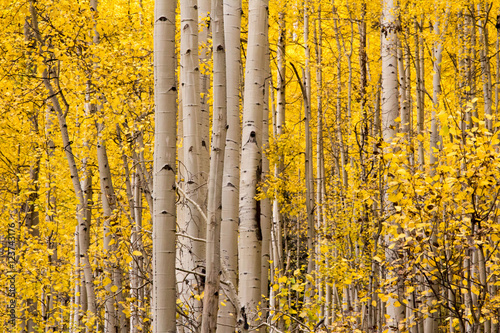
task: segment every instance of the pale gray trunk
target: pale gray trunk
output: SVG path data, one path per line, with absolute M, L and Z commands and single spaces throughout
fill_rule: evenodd
M 440 39 L 439 21 L 437 19 L 434 25 L 434 32 L 438 39 L 434 47 L 434 62 L 433 69 L 434 73 L 433 78 L 433 108 L 431 116 L 430 153 L 430 163 L 431 167 L 436 167 L 436 163 L 438 162 L 438 153 L 441 148 L 439 130 L 440 125 L 437 116 L 439 105 L 439 96 L 441 93 L 441 70 L 442 50 L 443 48 Z
M 207 225 L 206 248 L 206 285 L 203 303 L 203 311 L 201 331 L 205 333 L 215 333 L 217 326 L 217 315 L 219 303 L 221 261 L 220 252 L 221 217 L 222 199 L 222 187 L 226 134 L 226 65 L 224 35 L 224 25 L 223 4 L 222 0 L 212 0 L 211 21 L 213 44 L 213 114 L 210 162 L 210 169 L 208 187 Z
M 317 123 L 316 144 L 316 177 L 317 181 L 316 192 L 316 230 L 328 230 L 325 224 L 325 194 L 326 190 L 324 164 L 323 137 L 323 124 L 322 91 L 323 87 L 322 80 L 322 33 L 321 4 L 318 7 L 318 29 L 313 30 L 315 34 L 316 60 L 316 74 L 317 96 L 317 106 L 316 119 Z M 330 304 L 323 302 L 329 279 L 323 278 L 318 274 L 318 286 L 319 292 L 318 299 L 320 303 L 320 318 L 325 318 L 325 325 L 327 325 L 327 321 L 329 314 L 326 314 Z M 315 241 L 315 248 L 316 272 L 320 272 L 321 263 L 323 260 L 321 252 L 319 237 Z
M 99 169 L 103 215 L 105 220 L 103 230 L 103 245 L 106 275 L 113 281 L 105 286 L 107 292 L 105 304 L 106 313 L 105 316 L 105 332 L 123 332 L 128 331 L 128 325 L 123 312 L 123 301 L 121 279 L 121 270 L 119 266 L 118 245 L 118 239 L 116 233 L 118 208 L 116 195 L 113 187 L 106 149 L 105 142 L 100 136 L 97 146 L 97 154 Z M 114 285 L 119 289 L 113 291 Z M 99 136 L 103 135 L 100 128 Z
M 197 238 L 206 238 L 206 222 L 202 219 L 198 210 L 194 207 L 194 203 L 202 207 L 206 206 L 206 176 L 200 172 L 200 166 L 208 161 L 201 161 L 201 134 L 203 130 L 200 124 L 201 120 L 200 95 L 200 79 L 198 51 L 198 12 L 196 0 L 180 1 L 181 28 L 180 37 L 180 56 L 181 88 L 182 100 L 180 104 L 182 108 L 182 150 L 179 154 L 179 185 L 193 203 L 183 197 L 179 204 L 178 230 L 180 234 Z M 184 271 L 177 271 L 177 287 L 183 310 L 186 310 L 189 320 L 184 325 L 197 332 L 201 323 L 202 302 L 199 298 L 204 289 L 204 284 L 198 275 L 185 272 L 203 272 L 205 264 L 205 244 L 195 241 L 187 237 L 179 237 L 177 244 L 178 266 Z
M 397 53 L 397 35 L 396 33 L 399 23 L 397 19 L 399 11 L 393 0 L 383 0 L 383 13 L 381 31 L 382 84 L 381 118 L 382 132 L 382 136 L 385 143 L 390 144 L 395 136 L 397 126 L 395 120 L 399 115 L 398 100 Z M 404 317 L 405 307 L 401 304 L 400 293 L 400 278 L 395 271 L 388 271 L 388 278 L 396 278 L 396 283 L 389 287 L 388 291 L 399 296 L 397 298 L 390 296 L 387 305 L 387 312 L 388 316 L 387 323 L 389 332 L 399 332 L 399 324 Z M 399 247 L 397 241 L 393 239 L 390 235 L 386 235 L 386 244 L 388 247 L 386 251 L 386 262 L 395 263 L 398 259 L 398 255 Z M 387 202 L 386 196 L 382 202 Z M 391 147 L 386 149 L 390 151 Z
M 286 35 L 285 14 L 283 10 L 278 13 L 279 19 L 279 32 L 277 48 L 277 77 L 276 112 L 274 116 L 274 130 L 275 140 L 279 141 L 284 132 L 285 124 L 286 96 L 285 94 L 286 80 Z M 271 277 L 272 279 L 284 268 L 283 257 L 283 249 L 282 232 L 283 224 L 279 200 L 282 193 L 275 191 L 272 209 L 272 223 L 271 240 L 272 254 Z M 278 162 L 274 167 L 274 177 L 279 179 L 284 167 L 284 156 L 278 156 Z M 276 309 L 275 291 L 271 287 L 270 306 L 272 309 Z
M 223 180 L 222 185 L 221 240 L 221 260 L 228 273 L 226 277 L 233 285 L 237 287 L 238 267 L 238 236 L 239 170 L 239 159 L 241 140 L 240 111 L 240 100 L 239 96 L 241 61 L 240 52 L 241 6 L 241 1 L 226 1 L 224 3 L 224 27 L 226 54 L 226 77 L 227 113 L 227 131 L 226 135 Z M 232 333 L 236 324 L 238 310 L 225 294 L 229 293 L 226 286 L 221 286 L 225 290 L 221 295 L 221 300 L 227 305 L 219 307 L 217 332 L 224 333 Z
M 338 56 L 337 63 L 337 80 L 336 111 L 336 123 L 337 137 L 338 145 L 340 153 L 340 166 L 341 170 L 339 176 L 342 181 L 341 191 L 341 195 L 344 195 L 345 190 L 348 185 L 348 176 L 346 167 L 347 159 L 347 148 L 343 139 L 342 128 L 341 98 L 342 86 L 342 73 L 341 68 L 342 52 L 342 48 L 340 42 L 340 31 L 337 23 L 338 19 L 337 9 L 334 6 L 334 13 L 336 17 L 334 21 L 334 28 L 337 47 Z
M 142 197 L 138 172 L 137 171 L 133 174 L 132 187 L 133 202 L 132 211 L 134 224 L 131 235 L 131 239 L 132 261 L 130 271 L 130 284 L 131 290 L 130 295 L 132 299 L 130 306 L 130 333 L 139 333 L 143 317 L 141 308 L 144 306 L 144 301 L 142 293 L 141 286 L 143 283 L 141 275 L 143 268 L 143 264 L 142 239 L 141 235 L 142 231 Z
M 315 229 L 313 207 L 314 209 L 314 196 L 313 173 L 312 139 L 310 126 L 311 118 L 311 83 L 310 64 L 309 29 L 309 7 L 308 0 L 304 1 L 304 34 L 305 58 L 304 81 L 303 99 L 304 103 L 305 113 L 305 169 L 306 199 L 307 233 L 307 242 L 308 264 L 307 273 L 312 274 L 314 270 L 314 255 Z M 314 295 L 314 287 L 308 279 L 306 290 L 306 303 L 310 302 Z
M 267 190 L 266 181 L 268 180 L 270 173 L 270 163 L 266 153 L 262 155 L 262 168 L 261 193 L 265 196 L 260 200 L 261 208 L 261 212 L 260 216 L 262 236 L 261 265 L 261 296 L 262 294 L 261 308 L 266 309 L 262 311 L 264 318 L 262 319 L 266 320 L 269 305 L 268 301 L 269 297 L 269 272 L 271 256 L 270 252 L 271 248 L 271 216 L 272 212 L 269 198 L 267 196 Z M 271 75 L 270 68 L 270 59 L 269 42 L 266 37 L 266 50 L 264 71 L 265 75 L 264 89 L 262 135 L 262 146 L 265 151 L 269 146 L 269 79 Z
M 153 178 L 153 270 L 152 274 L 153 282 L 152 316 L 154 333 L 176 333 L 176 290 L 175 283 L 176 223 L 176 186 L 175 182 L 176 168 L 176 124 L 177 106 L 176 102 L 177 92 L 175 72 L 176 57 L 175 52 L 175 22 L 176 2 L 165 0 L 155 0 L 154 29 L 154 71 L 155 93 L 155 140 Z
M 482 20 L 478 21 L 479 32 L 482 44 L 482 47 L 480 53 L 481 68 L 483 84 L 484 113 L 486 129 L 491 132 L 493 121 L 492 110 L 492 87 L 491 72 L 488 47 L 489 48 L 488 20 L 490 9 L 490 3 L 485 3 L 484 13 L 485 13 L 484 25 Z M 481 15 L 481 2 L 477 6 L 477 11 L 480 18 Z

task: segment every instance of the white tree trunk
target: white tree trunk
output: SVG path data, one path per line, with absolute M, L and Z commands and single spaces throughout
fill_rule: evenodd
M 219 302 L 221 261 L 220 249 L 222 195 L 222 184 L 225 152 L 224 148 L 226 139 L 226 65 L 224 35 L 224 25 L 223 4 L 222 0 L 212 0 L 211 23 L 213 42 L 213 119 L 210 161 L 210 170 L 208 188 L 207 225 L 207 234 L 206 251 L 207 255 L 206 266 L 206 287 L 203 302 L 203 317 L 201 331 L 205 333 L 215 333 L 217 326 L 217 317 Z
M 239 174 L 240 147 L 241 143 L 240 108 L 240 99 L 239 94 L 241 65 L 240 52 L 241 6 L 241 1 L 228 0 L 224 2 L 224 27 L 226 55 L 226 84 L 227 106 L 227 128 L 225 148 L 224 169 L 222 187 L 221 253 L 221 260 L 228 273 L 227 280 L 237 287 L 238 267 L 238 230 Z M 227 305 L 219 307 L 217 331 L 221 333 L 232 333 L 236 324 L 238 310 L 226 296 L 228 292 L 226 285 L 221 287 L 225 290 L 221 295 L 221 301 Z
M 175 182 L 176 168 L 176 137 L 177 93 L 175 73 L 175 21 L 176 1 L 155 0 L 154 57 L 155 105 L 155 139 L 153 181 L 153 288 L 152 310 L 153 333 L 176 333 L 176 294 L 175 283 L 176 223 L 176 186 Z
M 198 12 L 196 0 L 180 1 L 181 26 L 180 41 L 180 58 L 182 104 L 182 129 L 183 143 L 179 166 L 179 185 L 193 203 L 183 197 L 180 201 L 178 223 L 179 228 L 178 233 L 197 238 L 206 238 L 206 223 L 201 217 L 199 211 L 195 208 L 194 203 L 204 208 L 206 197 L 206 176 L 200 172 L 200 166 L 206 162 L 201 160 L 201 139 L 200 135 L 203 131 L 200 125 L 201 117 L 200 110 L 200 79 L 198 49 Z M 194 274 L 185 272 L 202 272 L 205 265 L 205 244 L 195 241 L 187 237 L 179 237 L 177 245 L 179 266 L 183 271 L 177 271 L 177 286 L 180 298 L 189 318 L 185 325 L 194 329 L 201 324 L 202 301 L 193 297 L 202 294 L 204 287 L 200 277 Z
M 399 115 L 398 100 L 397 54 L 397 28 L 399 24 L 397 20 L 398 10 L 393 0 L 384 0 L 383 5 L 383 13 L 381 30 L 382 84 L 381 119 L 383 141 L 390 145 L 396 133 L 396 124 L 395 120 Z M 388 319 L 387 322 L 389 332 L 399 332 L 399 324 L 404 317 L 404 307 L 398 299 L 398 297 L 389 297 L 387 308 Z M 386 241 L 388 248 L 386 251 L 386 261 L 393 263 L 398 259 L 398 248 L 397 241 L 392 239 L 388 234 Z M 387 290 L 393 294 L 398 294 L 399 281 Z M 396 271 L 389 271 L 388 278 L 394 277 Z M 396 245 L 391 247 L 392 244 Z
M 249 24 L 248 29 L 249 33 L 247 54 L 244 99 L 241 165 L 239 219 L 240 217 L 239 234 L 239 294 L 241 306 L 241 320 L 243 332 L 256 326 L 259 320 L 257 307 L 261 297 L 261 267 L 260 263 L 261 253 L 261 245 L 260 204 L 255 199 L 258 184 L 261 176 L 262 142 L 261 132 L 264 97 L 263 93 L 265 76 L 264 69 L 264 62 L 267 33 L 267 0 L 250 0 L 249 5 Z

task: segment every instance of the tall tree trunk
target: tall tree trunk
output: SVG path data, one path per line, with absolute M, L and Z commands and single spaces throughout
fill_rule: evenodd
M 176 186 L 175 182 L 176 168 L 176 139 L 177 91 L 175 73 L 175 22 L 176 2 L 165 0 L 155 0 L 154 31 L 155 118 L 155 138 L 153 184 L 153 290 L 152 310 L 153 333 L 176 333 L 176 292 L 175 283 L 176 223 Z
M 201 331 L 205 333 L 216 333 L 217 323 L 217 316 L 219 301 L 221 260 L 220 253 L 221 216 L 222 200 L 222 185 L 225 150 L 227 117 L 226 112 L 226 52 L 224 38 L 223 0 L 212 0 L 211 21 L 213 44 L 213 118 L 210 161 L 210 170 L 208 188 L 207 225 L 206 270 L 206 287 L 203 302 L 203 315 Z
M 268 312 L 267 309 L 269 305 L 268 301 L 269 297 L 269 272 L 271 256 L 270 252 L 271 248 L 271 216 L 272 212 L 269 197 L 268 199 L 266 182 L 270 174 L 270 162 L 266 153 L 262 155 L 262 180 L 260 186 L 263 197 L 260 201 L 261 209 L 261 216 L 260 214 L 262 237 L 261 264 L 261 291 L 262 299 L 260 307 L 264 309 L 263 314 L 265 314 L 263 319 L 266 320 Z M 269 42 L 266 37 L 265 71 L 264 94 L 262 133 L 262 146 L 265 151 L 269 146 L 269 79 L 271 75 L 270 68 L 270 57 Z
M 222 185 L 221 240 L 221 260 L 228 273 L 226 277 L 233 285 L 237 287 L 238 267 L 238 228 L 239 176 L 239 159 L 241 140 L 240 111 L 240 99 L 239 94 L 241 65 L 240 46 L 241 12 L 241 1 L 232 1 L 224 0 L 224 27 L 226 55 L 226 84 L 227 106 L 227 131 L 226 135 L 223 180 Z M 224 290 L 221 296 L 226 306 L 219 307 L 217 331 L 221 333 L 232 333 L 236 325 L 237 313 L 235 306 L 227 297 L 228 290 L 226 286 L 221 286 Z
M 482 47 L 480 51 L 480 56 L 482 76 L 483 86 L 484 110 L 485 124 L 488 131 L 492 130 L 493 119 L 492 110 L 492 86 L 489 50 L 489 41 L 488 26 L 490 7 L 490 3 L 484 3 L 485 6 L 484 11 L 485 14 L 484 25 L 482 20 L 478 20 L 479 31 Z M 481 6 L 480 2 L 477 6 L 478 15 L 481 16 Z
M 201 158 L 201 134 L 205 130 L 201 127 L 200 90 L 200 79 L 198 49 L 198 9 L 196 0 L 180 1 L 181 26 L 180 39 L 180 60 L 182 104 L 182 134 L 183 138 L 182 157 L 179 167 L 179 183 L 190 200 L 183 197 L 179 208 L 178 225 L 180 234 L 196 238 L 206 238 L 206 223 L 202 218 L 199 211 L 195 208 L 194 203 L 204 208 L 206 197 L 206 176 L 200 172 L 201 165 L 205 163 Z M 177 276 L 179 297 L 183 304 L 183 308 L 187 310 L 189 321 L 184 324 L 194 331 L 198 331 L 201 324 L 202 302 L 199 298 L 204 289 L 204 283 L 197 274 L 185 272 L 204 272 L 205 260 L 205 243 L 195 241 L 188 237 L 179 237 L 177 249 L 179 260 L 179 267 L 184 271 L 178 271 Z
M 397 65 L 397 29 L 399 28 L 398 15 L 398 9 L 393 0 L 383 0 L 383 13 L 381 29 L 382 37 L 381 51 L 382 63 L 382 93 L 381 112 L 382 136 L 385 143 L 390 144 L 396 134 L 396 124 L 395 120 L 398 116 L 399 112 L 398 105 L 398 88 Z M 400 278 L 395 270 L 388 271 L 388 279 L 396 278 L 396 283 L 389 287 L 388 292 L 398 297 L 390 296 L 388 301 L 387 308 L 388 319 L 387 322 L 389 332 L 399 332 L 399 324 L 404 317 L 404 313 L 405 309 L 400 298 Z M 397 242 L 388 235 L 386 237 L 387 248 L 386 253 L 386 261 L 390 263 L 395 264 L 399 258 L 399 247 Z M 383 201 L 387 202 L 387 196 Z M 384 191 L 388 188 L 386 184 Z
M 241 161 L 240 197 L 239 214 L 240 221 L 239 230 L 239 293 L 241 307 L 241 327 L 244 331 L 253 330 L 259 322 L 258 305 L 261 299 L 261 243 L 262 237 L 260 219 L 260 203 L 255 198 L 257 191 L 257 185 L 260 181 L 262 170 L 261 162 L 262 158 L 262 121 L 264 98 L 263 90 L 265 85 L 264 59 L 266 52 L 268 0 L 250 0 L 249 5 L 249 31 L 244 94 L 243 125 Z
M 306 206 L 307 228 L 307 242 L 308 264 L 307 273 L 311 275 L 314 270 L 314 252 L 315 232 L 314 215 L 313 211 L 314 205 L 313 165 L 312 146 L 312 140 L 310 124 L 311 120 L 311 86 L 310 61 L 309 32 L 309 5 L 308 0 L 304 1 L 304 34 L 305 54 L 304 87 L 303 96 L 305 111 L 305 159 L 305 172 L 306 194 Z M 308 280 L 306 291 L 306 303 L 310 302 L 314 295 L 314 287 L 312 281 Z

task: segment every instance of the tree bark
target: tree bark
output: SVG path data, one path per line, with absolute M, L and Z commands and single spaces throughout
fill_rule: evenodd
M 220 253 L 221 216 L 222 202 L 222 184 L 225 150 L 227 117 L 226 112 L 226 53 L 224 39 L 224 25 L 223 4 L 222 0 L 212 0 L 211 21 L 213 44 L 213 118 L 210 161 L 210 170 L 208 188 L 207 225 L 206 270 L 206 287 L 203 302 L 203 313 L 201 331 L 205 333 L 215 332 L 217 327 L 217 316 L 219 301 L 221 260 Z
M 165 0 L 155 0 L 154 31 L 155 123 L 155 139 L 153 181 L 153 288 L 152 310 L 153 333 L 176 333 L 176 290 L 175 286 L 176 220 L 176 186 L 175 182 L 176 168 L 176 124 L 177 106 L 176 102 L 177 92 L 175 73 L 175 20 L 176 2 Z
M 255 198 L 257 191 L 257 185 L 260 181 L 262 170 L 262 123 L 265 73 L 263 69 L 264 65 L 265 49 L 267 33 L 268 0 L 250 0 L 249 5 L 249 30 L 244 95 L 242 144 L 241 161 L 240 196 L 239 215 L 240 219 L 239 232 L 239 294 L 241 306 L 241 329 L 245 332 L 258 326 L 259 318 L 257 307 L 261 299 L 261 244 L 262 236 L 260 220 L 260 204 Z
M 240 168 L 239 167 L 241 139 L 240 112 L 240 99 L 239 94 L 241 65 L 240 46 L 241 12 L 241 1 L 226 1 L 224 3 L 224 27 L 226 55 L 226 84 L 227 106 L 227 131 L 226 135 L 223 180 L 222 184 L 221 241 L 221 260 L 228 273 L 226 277 L 233 285 L 237 287 L 238 267 L 238 213 Z M 226 305 L 219 307 L 217 332 L 224 333 L 232 333 L 236 324 L 238 310 L 226 295 L 229 291 L 226 286 L 221 286 L 224 291 L 221 296 L 223 301 Z

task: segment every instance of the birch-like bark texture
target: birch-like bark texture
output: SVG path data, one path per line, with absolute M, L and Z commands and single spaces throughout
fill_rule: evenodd
M 489 17 L 490 7 L 490 3 L 485 3 L 484 14 L 485 12 L 485 17 L 484 21 L 480 19 L 478 22 L 479 31 L 481 42 L 480 56 L 483 87 L 484 109 L 484 113 L 486 129 L 490 131 L 492 130 L 493 119 L 492 114 L 492 87 L 491 72 L 488 49 L 489 41 L 489 35 L 487 26 Z M 481 12 L 482 6 L 480 2 L 477 6 L 478 17 L 481 17 Z
M 312 146 L 312 140 L 310 124 L 311 120 L 311 87 L 310 62 L 309 31 L 309 7 L 308 0 L 304 1 L 304 33 L 305 55 L 304 86 L 303 94 L 305 113 L 304 123 L 305 129 L 305 173 L 306 195 L 307 232 L 307 244 L 308 260 L 307 273 L 312 274 L 314 267 L 314 246 L 315 230 L 313 209 L 314 205 L 313 165 Z M 314 294 L 314 289 L 311 281 L 308 279 L 306 293 L 306 303 L 311 301 Z
M 200 151 L 200 160 L 199 171 L 204 181 L 204 185 L 200 190 L 200 196 L 206 197 L 203 203 L 201 207 L 206 211 L 207 185 L 209 170 L 209 160 L 210 140 L 209 136 L 210 116 L 209 104 L 208 103 L 210 95 L 210 61 L 211 57 L 210 38 L 210 19 L 209 14 L 211 6 L 211 0 L 198 0 L 198 41 L 199 49 L 200 83 L 200 107 L 199 128 L 200 129 L 199 138 L 201 146 Z
M 118 250 L 118 240 L 116 234 L 116 224 L 118 208 L 116 195 L 113 187 L 106 149 L 105 142 L 100 136 L 97 146 L 97 153 L 99 169 L 103 215 L 105 219 L 103 229 L 104 238 L 103 241 L 103 247 L 105 259 L 105 270 L 112 283 L 107 284 L 105 287 L 108 293 L 105 303 L 106 314 L 104 327 L 106 332 L 114 333 L 115 332 L 128 332 L 128 323 L 123 312 L 122 279 L 122 273 L 119 264 L 119 260 L 117 256 Z M 113 286 L 117 287 L 119 291 L 115 293 L 112 288 Z M 98 132 L 101 136 L 102 127 Z
M 221 239 L 221 260 L 228 274 L 225 278 L 237 287 L 238 269 L 238 231 L 239 175 L 240 171 L 239 167 L 241 139 L 240 112 L 240 99 L 239 94 L 241 65 L 240 46 L 241 14 L 241 1 L 225 0 L 223 4 L 224 14 L 224 35 L 226 63 L 226 94 L 227 104 L 226 109 L 227 117 L 227 127 L 225 147 L 224 168 L 222 186 Z M 236 324 L 238 310 L 226 295 L 229 293 L 226 286 L 220 286 L 224 290 L 221 295 L 221 299 L 227 306 L 219 306 L 217 331 L 221 333 L 232 333 Z
M 207 222 L 206 263 L 206 285 L 203 303 L 203 311 L 201 332 L 206 333 L 216 332 L 218 307 L 219 303 L 221 258 L 220 248 L 222 193 L 222 188 L 226 135 L 226 53 L 224 39 L 224 27 L 223 0 L 212 0 L 211 21 L 213 48 L 213 113 L 209 179 L 208 188 Z
M 397 18 L 398 13 L 398 9 L 393 0 L 383 0 L 383 13 L 381 29 L 382 86 L 381 116 L 382 134 L 383 140 L 390 145 L 396 134 L 396 124 L 395 120 L 399 115 L 398 100 L 397 54 L 397 32 L 399 25 Z M 401 304 L 403 300 L 398 300 L 399 296 L 397 297 L 391 296 L 388 301 L 387 310 L 388 317 L 387 322 L 389 332 L 399 332 L 399 324 L 404 317 L 405 307 Z M 386 238 L 386 261 L 395 264 L 398 259 L 398 253 L 399 247 L 396 240 L 393 240 L 389 234 Z M 399 294 L 399 287 L 400 283 L 397 271 L 395 269 L 387 273 L 389 278 L 396 278 L 396 283 L 388 288 L 391 294 Z
M 439 20 L 436 19 L 434 26 L 434 30 L 437 40 L 434 46 L 433 53 L 434 53 L 433 78 L 433 107 L 431 117 L 430 149 L 430 156 L 431 174 L 434 174 L 437 161 L 438 161 L 438 153 L 440 149 L 439 121 L 437 117 L 437 113 L 439 105 L 439 96 L 441 93 L 441 71 L 442 51 L 443 49 L 441 41 L 439 25 Z
M 416 91 L 417 123 L 418 147 L 417 161 L 418 167 L 422 170 L 425 163 L 423 133 L 424 135 L 424 92 L 423 94 L 424 86 L 423 78 L 424 68 L 424 56 L 421 51 L 421 27 L 416 19 L 414 23 L 415 35 L 414 37 L 415 41 L 415 55 Z
M 286 87 L 286 28 L 285 11 L 281 10 L 278 15 L 279 32 L 277 48 L 276 101 L 275 111 L 273 117 L 274 122 L 273 127 L 273 133 L 276 141 L 280 140 L 284 132 L 285 126 L 285 119 L 286 101 L 285 97 Z M 272 206 L 271 252 L 272 257 L 271 272 L 271 281 L 275 284 L 275 278 L 282 274 L 284 264 L 283 259 L 283 236 L 282 238 L 283 222 L 282 215 L 280 210 L 279 197 L 283 194 L 277 189 L 275 191 Z M 284 168 L 284 157 L 281 153 L 278 158 L 278 162 L 274 167 L 274 178 L 278 180 Z M 270 290 L 270 300 L 269 304 L 272 311 L 277 309 L 276 292 L 272 287 Z M 278 321 L 279 329 L 283 325 L 283 321 Z
M 263 314 L 265 314 L 263 319 L 265 320 L 267 316 L 269 304 L 268 302 L 269 296 L 269 272 L 271 256 L 270 254 L 271 246 L 271 216 L 272 212 L 269 198 L 265 195 L 261 200 L 261 210 L 260 214 L 262 237 L 261 266 L 261 294 L 263 298 L 260 307 L 264 309 Z M 269 146 L 269 78 L 271 74 L 270 71 L 270 59 L 269 42 L 266 37 L 266 50 L 264 70 L 265 79 L 264 84 L 264 95 L 262 133 L 262 146 L 265 151 Z M 270 172 L 270 163 L 266 154 L 263 154 L 262 159 L 262 173 L 261 188 L 260 192 L 264 195 L 267 191 L 266 180 L 268 179 Z
M 317 181 L 316 200 L 316 231 L 325 230 L 324 222 L 325 222 L 324 216 L 325 211 L 324 202 L 326 189 L 325 184 L 323 138 L 323 122 L 322 91 L 323 87 L 322 66 L 322 29 L 321 6 L 320 4 L 317 11 L 318 19 L 317 18 L 318 27 L 314 29 L 314 39 L 316 55 L 316 71 L 317 93 L 316 99 L 317 104 L 316 121 L 316 176 Z M 320 318 L 325 318 L 325 325 L 328 325 L 330 313 L 330 303 L 322 301 L 325 299 L 325 293 L 332 292 L 328 288 L 328 277 L 323 278 L 318 274 L 317 278 L 318 298 L 321 307 L 320 314 Z M 319 272 L 320 263 L 322 262 L 321 245 L 317 238 L 314 243 L 315 245 L 315 258 L 316 266 L 315 271 Z
M 131 249 L 133 256 L 130 272 L 130 283 L 131 291 L 130 295 L 132 299 L 130 306 L 130 333 L 139 333 L 140 327 L 141 327 L 142 317 L 143 297 L 142 287 L 143 281 L 142 276 L 141 276 L 143 268 L 143 260 L 142 255 L 135 255 L 134 251 L 142 251 L 142 238 L 141 234 L 142 230 L 142 197 L 138 172 L 136 171 L 133 175 L 132 185 L 133 217 L 134 224 L 131 236 Z
M 397 66 L 397 31 L 398 27 L 396 7 L 393 0 L 383 0 L 383 9 L 381 31 L 381 47 L 382 69 L 382 94 L 381 109 L 382 135 L 385 142 L 390 143 L 396 133 L 396 124 L 395 120 L 398 116 L 398 89 Z
M 276 111 L 274 128 L 276 141 L 280 139 L 284 132 L 285 125 L 286 97 L 286 48 L 286 28 L 285 11 L 279 12 L 279 33 L 277 49 L 277 76 Z M 283 269 L 283 253 L 282 230 L 282 219 L 278 197 L 282 194 L 276 192 L 273 202 L 272 248 L 273 254 L 272 274 L 276 274 L 276 271 Z M 274 177 L 278 178 L 283 170 L 284 166 L 284 156 L 281 154 L 278 162 L 274 169 Z M 272 296 L 270 301 L 273 302 Z
M 239 294 L 241 306 L 241 330 L 247 331 L 257 325 L 259 321 L 257 307 L 261 297 L 261 268 L 260 264 L 261 252 L 261 242 L 262 238 L 260 220 L 260 204 L 255 198 L 257 191 L 257 185 L 260 181 L 262 169 L 261 165 L 262 155 L 262 122 L 264 91 L 264 81 L 266 73 L 264 71 L 264 62 L 267 33 L 268 0 L 249 0 L 249 22 L 248 29 L 249 33 L 245 77 L 242 142 L 239 217 L 240 218 L 239 233 Z
M 439 151 L 441 146 L 439 143 L 441 140 L 439 133 L 439 121 L 437 117 L 439 106 L 439 100 L 441 92 L 441 73 L 442 47 L 439 24 L 439 20 L 437 17 L 434 26 L 434 32 L 437 39 L 434 46 L 433 83 L 433 107 L 431 117 L 430 152 L 430 174 L 434 175 L 436 171 Z M 429 291 L 426 302 L 428 307 L 429 314 L 424 321 L 424 328 L 425 332 L 433 333 L 438 331 L 439 322 L 437 312 L 431 312 L 437 300 L 438 290 L 438 282 L 431 278 L 429 285 Z M 439 217 L 435 216 L 432 222 L 433 226 L 430 238 L 430 247 L 434 253 L 439 251 L 434 247 L 437 243 L 437 232 L 439 224 Z M 434 267 L 440 263 L 430 258 L 426 273 L 431 277 L 435 275 L 434 271 L 440 268 Z
M 175 71 L 175 21 L 176 1 L 155 0 L 154 29 L 154 59 L 155 109 L 155 141 L 153 175 L 153 289 L 152 309 L 153 333 L 176 333 L 176 299 L 175 276 L 176 230 L 176 186 L 175 182 L 176 168 L 176 140 L 177 128 L 176 124 L 177 106 L 176 101 L 177 93 Z
M 179 166 L 179 184 L 190 199 L 204 208 L 206 197 L 206 176 L 200 172 L 200 166 L 206 162 L 200 159 L 201 145 L 200 135 L 203 131 L 200 125 L 201 118 L 200 109 L 200 91 L 199 87 L 200 81 L 198 50 L 198 12 L 196 0 L 180 1 L 181 26 L 180 39 L 180 60 L 182 104 L 182 131 L 183 143 Z M 202 302 L 193 296 L 201 295 L 204 287 L 203 282 L 199 276 L 188 272 L 204 272 L 205 244 L 195 241 L 187 237 L 179 237 L 177 245 L 178 259 L 178 267 L 184 271 L 177 271 L 177 287 L 183 310 L 187 312 L 189 319 L 185 324 L 192 329 L 199 328 L 202 309 Z M 178 221 L 178 233 L 197 238 L 205 238 L 206 232 L 206 222 L 201 218 L 200 213 L 190 201 L 183 197 L 180 202 Z

